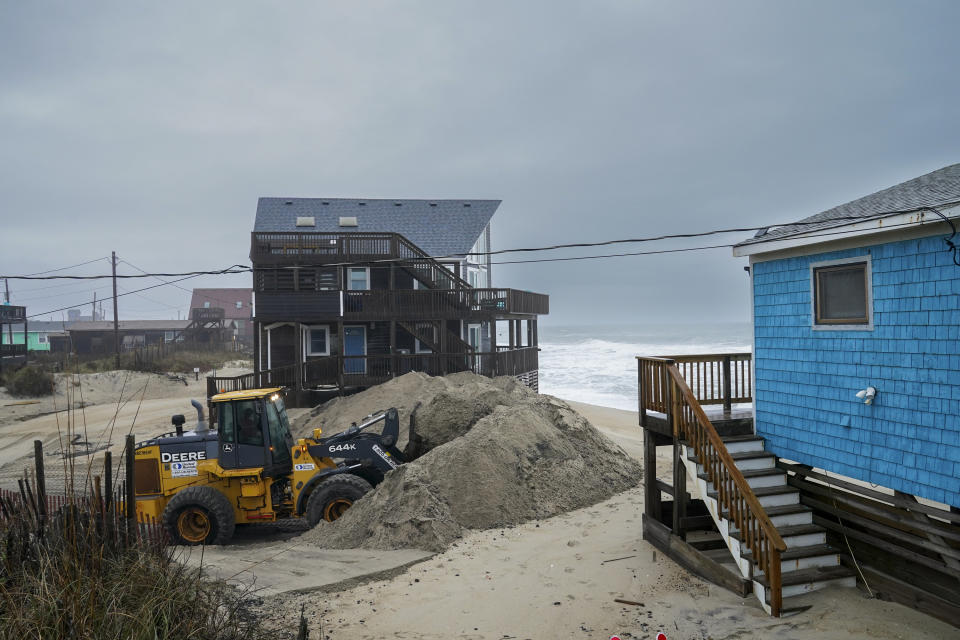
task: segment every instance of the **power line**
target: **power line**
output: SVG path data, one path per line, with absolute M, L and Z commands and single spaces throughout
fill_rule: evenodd
M 849 216 L 832 218 L 828 221 L 820 220 L 753 227 L 744 227 L 635 238 L 617 239 L 587 243 L 572 243 L 535 247 L 528 247 L 464 254 L 451 254 L 439 256 L 425 256 L 429 259 L 439 260 L 472 256 L 489 256 L 520 252 L 534 252 L 573 248 L 587 248 L 632 243 L 644 243 L 675 239 L 686 239 L 731 233 L 745 233 L 751 231 L 769 230 L 774 227 L 792 227 L 816 225 L 844 220 L 863 222 L 884 216 L 916 212 L 926 210 L 932 211 L 949 221 L 945 216 L 931 207 L 921 207 L 916 209 L 880 212 L 869 217 Z M 254 270 L 250 266 L 235 264 L 223 269 L 174 273 L 148 273 L 136 267 L 142 274 L 117 274 L 117 278 L 129 279 L 151 277 L 158 279 L 162 277 L 178 277 L 182 279 L 204 275 L 221 275 L 249 273 Z M 693 248 L 587 256 L 571 258 L 555 258 L 524 261 L 505 261 L 492 264 L 511 264 L 589 259 L 677 252 L 735 246 L 729 244 Z M 315 264 L 306 264 L 271 267 L 257 267 L 258 270 L 283 270 L 319 266 L 327 267 L 408 262 L 412 258 L 384 258 L 384 259 Z M 31 280 L 64 279 L 81 280 L 109 278 L 113 275 L 81 276 L 39 276 L 33 274 L 21 276 L 0 276 L 11 279 Z M 849 229 L 818 234 L 810 234 L 804 237 L 815 237 L 848 234 Z M 896 225 L 887 225 L 884 229 L 930 223 L 920 220 Z M 179 281 L 164 281 L 160 280 L 166 284 Z M 941 206 L 949 206 L 956 203 L 949 203 Z
M 102 260 L 109 260 L 109 257 L 104 256 L 104 257 L 97 258 L 89 261 L 77 264 L 50 270 L 35 273 L 31 274 L 27 274 L 27 276 L 37 276 L 45 274 L 52 273 L 87 265 Z
M 117 297 L 122 297 L 128 295 L 132 295 L 144 291 L 156 288 L 170 284 L 174 282 L 179 282 L 196 277 L 203 274 L 198 274 L 194 275 L 190 275 L 170 282 L 153 285 L 139 289 L 126 292 L 117 295 Z M 88 301 L 51 310 L 46 311 L 28 316 L 27 318 L 33 318 L 65 310 L 84 306 L 93 303 L 93 300 Z
M 195 271 L 171 273 L 120 274 L 115 275 L 117 279 L 133 279 L 151 277 L 174 277 L 187 276 L 191 277 L 205 275 L 225 275 L 237 273 L 246 273 L 251 271 L 251 267 L 243 265 L 236 264 L 222 269 L 203 271 Z M 72 275 L 50 276 L 15 275 L 7 276 L 0 275 L 0 278 L 5 278 L 19 280 L 55 280 L 60 279 L 81 280 L 109 279 L 115 277 L 111 274 L 105 275 L 81 276 Z

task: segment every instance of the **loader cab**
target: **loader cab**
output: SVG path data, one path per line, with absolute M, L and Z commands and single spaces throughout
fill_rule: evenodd
M 276 477 L 292 473 L 291 451 L 293 440 L 280 389 L 260 389 L 255 390 L 225 393 L 213 397 L 211 401 L 216 409 L 219 453 L 218 457 L 220 466 L 225 469 L 250 469 L 263 468 L 263 476 Z

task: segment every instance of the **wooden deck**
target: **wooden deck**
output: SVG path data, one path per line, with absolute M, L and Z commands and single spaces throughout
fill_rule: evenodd
M 728 409 L 722 406 L 708 406 L 703 408 L 705 413 L 721 437 L 740 435 L 748 435 L 753 433 L 753 405 L 738 405 Z M 645 423 L 641 420 L 641 426 L 651 431 L 669 437 L 673 437 L 667 415 L 659 412 L 647 411 L 645 415 Z

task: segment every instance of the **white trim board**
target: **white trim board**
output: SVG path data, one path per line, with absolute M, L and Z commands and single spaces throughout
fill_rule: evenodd
M 738 257 L 749 257 L 757 261 L 766 261 L 816 253 L 833 251 L 942 234 L 949 235 L 950 228 L 943 219 L 931 212 L 922 211 L 872 219 L 831 228 L 812 230 L 806 233 L 733 248 L 733 256 Z M 947 217 L 955 220 L 960 219 L 960 205 L 940 209 Z M 822 235 L 827 233 L 835 233 L 839 235 Z

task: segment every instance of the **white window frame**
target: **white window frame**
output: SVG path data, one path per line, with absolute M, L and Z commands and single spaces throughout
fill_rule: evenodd
M 330 356 L 330 329 L 329 325 L 305 325 L 303 328 L 303 358 L 305 362 L 307 356 Z M 325 343 L 326 349 L 322 352 L 316 352 L 312 351 L 311 331 L 323 330 L 325 334 Z
M 466 326 L 466 330 L 465 341 L 469 344 L 476 350 L 481 350 L 482 344 L 482 324 L 476 323 L 467 323 Z M 478 344 L 474 345 L 470 343 L 470 332 L 472 328 L 476 328 L 477 332 L 477 340 Z
M 367 291 L 371 289 L 371 275 L 369 267 L 347 267 L 345 287 L 347 291 Z M 366 287 L 365 289 L 350 289 L 351 279 L 351 272 L 362 269 L 365 273 Z
M 872 257 L 868 255 L 815 262 L 809 264 L 810 292 L 811 329 L 819 331 L 870 331 L 874 330 L 873 319 L 872 266 Z M 868 322 L 864 324 L 849 324 L 845 323 L 829 324 L 818 324 L 816 307 L 817 293 L 816 270 L 825 267 L 833 267 L 845 265 L 858 265 L 862 263 L 865 267 L 866 309 Z

